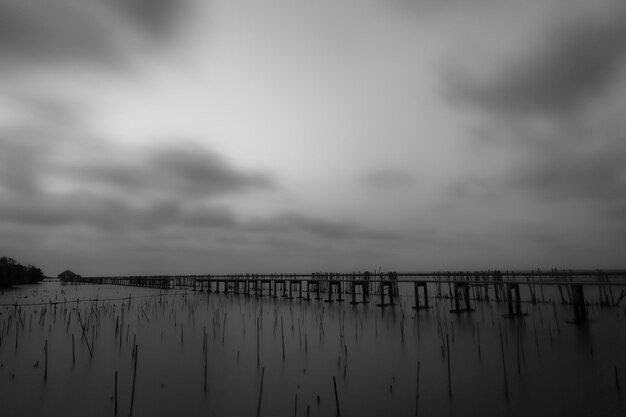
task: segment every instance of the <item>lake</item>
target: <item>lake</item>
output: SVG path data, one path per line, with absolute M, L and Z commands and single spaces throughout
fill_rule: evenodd
M 366 304 L 315 301 L 202 292 L 186 288 L 165 290 L 107 285 L 75 285 L 52 281 L 4 290 L 0 296 L 0 414 L 4 416 L 115 416 L 117 373 L 117 415 L 140 416 L 257 416 L 332 416 L 339 410 L 342 416 L 556 416 L 626 416 L 626 308 L 588 304 L 589 323 L 582 325 L 573 324 L 573 307 L 556 302 L 555 288 L 547 288 L 547 301 L 532 304 L 523 293 L 524 318 L 506 318 L 506 302 L 471 300 L 474 312 L 451 313 L 451 299 L 432 297 L 436 293 L 429 289 L 431 309 L 415 311 L 411 287 L 402 287 L 396 307 L 377 308 L 375 296 Z

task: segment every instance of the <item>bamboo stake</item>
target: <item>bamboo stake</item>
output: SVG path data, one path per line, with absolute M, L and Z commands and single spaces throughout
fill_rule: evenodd
M 260 415 L 261 404 L 263 388 L 264 374 L 264 368 L 263 366 L 262 371 L 261 385 L 260 389 L 258 405 L 257 412 L 257 417 L 261 416 Z
M 283 361 L 285 360 L 285 356 L 284 339 L 284 331 L 283 322 L 283 318 L 281 315 L 281 329 L 282 347 L 282 353 Z
M 336 380 L 334 375 L 333 378 L 334 392 L 335 396 L 336 404 L 337 417 L 340 417 L 340 410 L 338 397 L 336 385 Z
M 45 364 L 44 377 L 44 381 L 48 380 L 47 379 L 48 360 L 48 341 L 46 338 L 44 350 L 45 352 Z
M 297 409 L 298 397 L 298 393 L 296 392 L 295 396 L 294 413 L 294 417 L 297 417 Z
M 502 356 L 503 370 L 504 376 L 505 392 L 505 396 L 508 401 L 508 383 L 507 379 L 506 366 L 504 348 L 504 343 L 503 341 L 501 329 L 500 330 L 500 334 L 501 350 Z
M 416 401 L 415 416 L 417 417 L 418 415 L 419 395 L 419 386 L 420 366 L 420 361 L 418 361 L 417 368 L 416 387 Z
M 134 352 L 134 367 L 133 380 L 131 396 L 130 417 L 132 417 L 133 412 L 134 400 L 136 381 L 137 368 L 138 356 L 138 345 L 135 345 Z
M 116 369 L 115 374 L 114 392 L 115 404 L 114 408 L 115 414 L 116 416 L 118 412 L 118 398 L 117 394 L 118 390 L 118 372 Z
M 207 390 L 207 376 L 208 358 L 208 349 L 206 349 L 205 352 L 204 374 L 204 392 L 206 396 Z M 206 334 L 205 336 L 205 341 L 206 339 Z
M 450 398 L 452 397 L 451 380 L 450 356 L 449 341 L 449 336 L 446 332 L 446 342 L 447 352 L 448 382 L 449 394 Z

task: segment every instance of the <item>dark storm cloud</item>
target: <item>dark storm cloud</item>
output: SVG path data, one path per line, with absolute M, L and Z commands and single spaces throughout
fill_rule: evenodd
M 626 211 L 626 135 L 621 130 L 601 129 L 597 131 L 567 129 L 556 137 L 530 137 L 527 131 L 517 133 L 526 149 L 526 155 L 504 175 L 500 180 L 501 188 L 515 191 L 546 204 L 583 204 L 587 206 L 590 214 L 594 214 L 596 218 L 611 222 L 617 227 L 626 227 L 626 217 L 621 215 Z
M 0 217 L 4 222 L 47 226 L 81 224 L 103 229 L 137 228 L 142 229 L 155 229 L 172 225 L 180 227 L 233 227 L 236 222 L 235 214 L 228 208 L 215 204 L 214 197 L 257 190 L 270 190 L 275 187 L 272 180 L 265 174 L 240 170 L 232 166 L 222 157 L 199 146 L 181 145 L 157 146 L 133 149 L 126 146 L 123 159 L 115 148 L 84 140 L 80 141 L 56 137 L 50 132 L 33 129 L 3 130 L 0 135 Z M 79 156 L 67 158 L 67 154 Z
M 518 168 L 513 171 L 508 179 L 508 184 L 515 188 L 524 189 L 544 199 L 549 199 L 555 201 L 571 200 L 582 201 L 586 200 L 591 201 L 615 200 L 624 202 L 626 193 L 626 148 L 621 153 L 591 152 L 580 153 L 565 151 L 537 158 L 522 169 Z
M 162 194 L 181 199 L 195 200 L 216 195 L 231 194 L 253 189 L 274 189 L 273 181 L 267 175 L 260 173 L 250 173 L 238 170 L 232 166 L 221 156 L 198 146 L 180 144 L 176 146 L 171 145 L 138 149 L 134 158 L 127 160 L 118 160 L 113 154 L 89 163 L 73 164 L 60 169 L 61 174 L 86 178 L 95 184 L 112 187 L 123 193 L 138 194 Z
M 519 206 L 524 208 L 540 207 L 547 210 L 565 207 L 584 207 L 591 221 L 601 220 L 611 222 L 617 227 L 626 227 L 626 181 L 626 136 L 623 129 L 573 126 L 577 122 L 561 120 L 559 126 L 549 133 L 535 131 L 522 123 L 507 127 L 513 132 L 511 142 L 491 143 L 483 146 L 506 148 L 516 156 L 508 163 L 505 170 L 495 175 L 468 175 L 459 179 L 447 190 L 453 202 L 479 201 L 492 204 L 510 197 L 524 202 Z M 481 152 L 479 145 L 475 151 Z M 495 135 L 499 131 L 494 127 Z M 564 218 L 569 214 L 563 212 Z
M 77 61 L 110 63 L 125 61 L 130 49 L 135 48 L 136 44 L 131 38 L 136 35 L 161 41 L 174 25 L 179 11 L 186 6 L 187 1 L 149 0 L 32 0 L 28 1 L 10 0 L 0 0 L 0 51 L 5 57 L 3 65 L 12 64 L 14 59 L 34 61 L 45 60 L 55 60 L 59 62 L 73 62 Z
M 148 31 L 153 34 L 158 35 L 163 35 L 168 33 L 177 22 L 181 9 L 187 6 L 188 0 L 106 0 L 124 13 L 132 18 Z
M 359 179 L 362 184 L 375 188 L 384 189 L 403 187 L 409 185 L 414 182 L 413 176 L 407 172 L 395 170 L 376 170 L 368 173 Z
M 190 209 L 182 202 L 178 203 L 174 201 L 153 202 L 144 206 L 135 206 L 124 199 L 83 192 L 66 194 L 61 197 L 42 194 L 20 199 L 10 199 L 0 205 L 0 215 L 4 222 L 35 226 L 62 226 L 74 224 L 81 225 L 106 232 L 137 230 L 152 231 L 173 226 L 181 228 L 229 228 L 236 224 L 235 214 L 227 208 L 210 206 L 199 209 Z
M 352 238 L 375 239 L 397 239 L 400 237 L 394 233 L 371 230 L 349 221 L 329 220 L 293 212 L 285 212 L 270 218 L 256 221 L 248 225 L 248 229 L 252 231 L 275 233 L 302 233 L 324 239 L 343 239 Z
M 19 55 L 26 58 L 66 58 L 70 56 L 76 56 L 109 54 L 110 45 L 107 36 L 106 23 L 99 21 L 97 14 L 90 13 L 89 7 L 67 7 L 71 2 L 57 0 L 28 2 L 12 0 L 0 0 L 0 47 L 4 54 Z
M 550 21 L 552 25 L 539 32 L 544 35 L 536 37 L 529 49 L 521 51 L 507 51 L 506 57 L 489 77 L 467 73 L 462 63 L 454 64 L 454 69 L 448 71 L 446 80 L 452 97 L 462 103 L 478 105 L 492 111 L 517 114 L 534 113 L 560 113 L 575 109 L 606 91 L 613 79 L 624 66 L 626 55 L 626 2 L 599 2 L 597 13 L 563 13 Z
M 253 192 L 273 192 L 279 188 L 268 174 L 237 169 L 223 157 L 199 146 L 187 144 L 131 148 L 125 146 L 123 155 L 114 147 L 91 142 L 61 139 L 30 129 L 23 131 L 3 131 L 0 145 L 0 217 L 5 224 L 46 227 L 65 227 L 71 225 L 81 225 L 104 234 L 123 234 L 138 230 L 152 235 L 166 229 L 183 231 L 218 230 L 251 242 L 281 236 L 296 240 L 313 238 L 322 240 L 337 239 L 397 239 L 398 235 L 367 228 L 351 221 L 331 220 L 290 212 L 248 221 L 238 216 L 233 208 L 216 202 L 218 197 Z M 67 189 L 54 190 L 56 182 Z M 67 153 L 77 155 L 72 158 L 60 157 Z
M 270 188 L 274 186 L 269 177 L 261 174 L 248 174 L 238 171 L 232 167 L 222 158 L 217 155 L 201 151 L 192 147 L 170 147 L 157 150 L 150 158 L 150 162 L 156 169 L 164 171 L 164 177 L 172 179 L 173 184 L 192 193 L 199 193 L 212 194 L 239 191 L 248 188 Z

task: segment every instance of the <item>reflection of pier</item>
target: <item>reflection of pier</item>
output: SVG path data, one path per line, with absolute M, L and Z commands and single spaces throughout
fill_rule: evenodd
M 525 287 L 531 303 L 545 302 L 544 286 L 557 287 L 561 303 L 574 306 L 575 322 L 587 321 L 586 301 L 584 291 L 585 286 L 597 288 L 598 304 L 607 306 L 618 305 L 626 295 L 622 287 L 626 286 L 626 271 L 538 271 L 510 271 L 433 272 L 411 273 L 383 272 L 289 274 L 244 274 L 210 275 L 147 276 L 105 277 L 70 277 L 64 282 L 118 285 L 165 289 L 184 287 L 202 291 L 250 296 L 265 296 L 273 298 L 298 299 L 306 301 L 325 299 L 326 302 L 341 302 L 348 299 L 351 304 L 367 303 L 371 295 L 376 295 L 380 301 L 377 305 L 381 307 L 393 307 L 398 305 L 399 285 L 413 284 L 415 309 L 429 309 L 429 286 L 435 290 L 435 298 L 449 298 L 454 304 L 453 312 L 458 313 L 474 311 L 469 300 L 507 302 L 508 318 L 522 317 L 520 287 Z M 620 287 L 621 291 L 617 298 L 613 292 L 613 287 Z

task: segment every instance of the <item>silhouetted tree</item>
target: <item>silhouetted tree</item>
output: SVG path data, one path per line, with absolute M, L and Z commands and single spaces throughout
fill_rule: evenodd
M 3 257 L 0 260 L 0 287 L 6 287 L 17 284 L 22 284 L 35 283 L 43 280 L 44 275 L 41 269 L 31 265 L 25 266 L 18 263 L 13 258 Z

